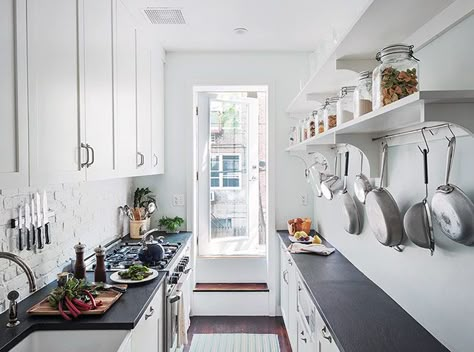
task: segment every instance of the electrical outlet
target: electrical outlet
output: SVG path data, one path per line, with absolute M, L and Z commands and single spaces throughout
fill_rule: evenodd
M 308 199 L 307 194 L 302 194 L 301 197 L 301 205 L 303 206 L 307 206 L 308 204 Z
M 175 207 L 184 207 L 185 203 L 185 199 L 184 194 L 174 194 L 173 196 L 172 205 Z

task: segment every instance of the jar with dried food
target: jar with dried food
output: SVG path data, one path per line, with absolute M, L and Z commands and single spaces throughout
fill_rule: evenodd
M 304 140 L 308 139 L 309 137 L 309 117 L 306 117 L 303 121 L 303 136 Z
M 353 119 L 353 94 L 356 87 L 354 86 L 345 86 L 347 87 L 342 87 L 340 91 L 339 98 L 336 104 L 336 114 L 339 120 L 339 123 L 347 122 Z
M 326 105 L 324 111 L 324 117 L 326 125 L 326 130 L 328 130 L 333 128 L 337 126 L 338 122 L 337 117 L 337 110 L 336 106 L 338 99 L 338 97 L 331 97 L 326 100 Z
M 325 131 L 324 112 L 325 104 L 323 104 L 321 108 L 317 110 L 318 131 L 318 134 L 324 133 Z
M 309 137 L 311 138 L 315 136 L 316 134 L 316 128 L 317 114 L 317 110 L 313 111 L 311 116 L 309 119 Z
M 368 71 L 362 71 L 359 75 L 359 80 L 353 95 L 354 105 L 353 112 L 354 110 L 354 118 L 357 118 L 363 115 L 372 111 L 372 72 Z
M 418 91 L 419 89 L 419 72 L 418 61 L 413 55 L 413 46 L 399 44 L 386 47 L 377 54 L 376 59 L 381 62 L 377 68 L 373 71 L 373 109 L 375 110 L 401 99 Z

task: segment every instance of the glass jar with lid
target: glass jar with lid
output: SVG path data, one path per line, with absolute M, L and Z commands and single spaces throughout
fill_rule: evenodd
M 307 116 L 306 118 L 302 120 L 303 139 L 304 140 L 305 140 L 309 138 L 309 125 L 308 127 L 309 122 L 309 118 Z
M 292 146 L 298 143 L 297 128 L 296 126 L 291 126 L 289 132 L 289 146 Z
M 345 86 L 347 87 L 342 87 L 340 91 L 339 98 L 336 104 L 336 114 L 340 123 L 338 124 L 342 123 L 347 122 L 353 119 L 353 96 L 356 86 Z
M 317 110 L 314 110 L 311 115 L 309 119 L 309 125 L 308 123 L 309 129 L 309 138 L 311 138 L 315 136 L 316 134 L 316 128 L 317 114 Z
M 372 72 L 368 71 L 363 71 L 359 73 L 359 79 L 358 84 L 354 90 L 353 99 L 354 106 L 353 111 L 354 118 L 357 118 L 367 113 L 372 111 Z
M 372 99 L 373 109 L 375 110 L 401 99 L 418 91 L 419 89 L 419 69 L 418 61 L 413 55 L 413 46 L 401 44 L 396 44 L 384 48 L 376 55 L 376 59 L 381 62 L 373 71 Z
M 325 104 L 323 104 L 320 109 L 317 110 L 317 116 L 318 132 L 316 133 L 320 134 L 325 132 L 325 128 L 324 113 Z
M 337 117 L 337 109 L 336 105 L 338 100 L 338 97 L 331 97 L 326 100 L 326 102 L 324 112 L 324 117 L 326 128 L 326 130 L 329 130 L 337 126 L 338 122 Z

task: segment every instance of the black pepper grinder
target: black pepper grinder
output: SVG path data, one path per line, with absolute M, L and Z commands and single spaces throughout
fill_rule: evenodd
M 80 279 L 84 279 L 85 277 L 86 269 L 84 259 L 84 253 L 85 245 L 80 242 L 79 243 L 74 246 L 74 247 L 76 254 L 76 258 L 74 270 L 74 274 L 75 278 Z
M 96 263 L 94 275 L 95 275 L 94 280 L 96 282 L 106 282 L 106 278 L 105 257 L 105 252 L 104 248 L 100 245 L 93 251 L 95 251 L 96 259 Z

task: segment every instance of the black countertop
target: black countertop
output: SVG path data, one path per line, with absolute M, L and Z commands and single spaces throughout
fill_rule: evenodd
M 55 281 L 44 287 L 19 303 L 18 313 L 18 317 L 21 323 L 17 327 L 11 328 L 6 327 L 8 320 L 8 310 L 0 315 L 0 352 L 4 352 L 8 351 L 31 333 L 38 330 L 130 330 L 134 328 L 144 313 L 146 308 L 153 298 L 166 278 L 166 272 L 160 272 L 158 277 L 154 280 L 147 283 L 129 285 L 127 291 L 104 315 L 98 316 L 84 316 L 72 321 L 65 321 L 59 316 L 29 316 L 26 312 L 29 308 L 43 299 L 57 286 Z M 165 240 L 173 243 L 180 242 L 184 245 L 193 235 L 189 232 L 182 232 L 178 234 L 166 235 Z M 93 273 L 88 271 L 87 276 L 89 280 L 93 281 Z M 122 240 L 127 241 L 127 237 Z M 109 278 L 111 273 L 106 276 Z
M 337 250 L 327 257 L 310 254 L 291 254 L 294 261 L 307 287 L 318 310 L 329 329 L 341 352 L 416 352 L 424 352 L 449 351 L 422 326 L 379 287 L 368 278 Z M 281 240 L 287 247 L 291 244 L 288 231 L 278 231 Z M 329 247 L 333 247 L 329 242 L 323 241 Z

